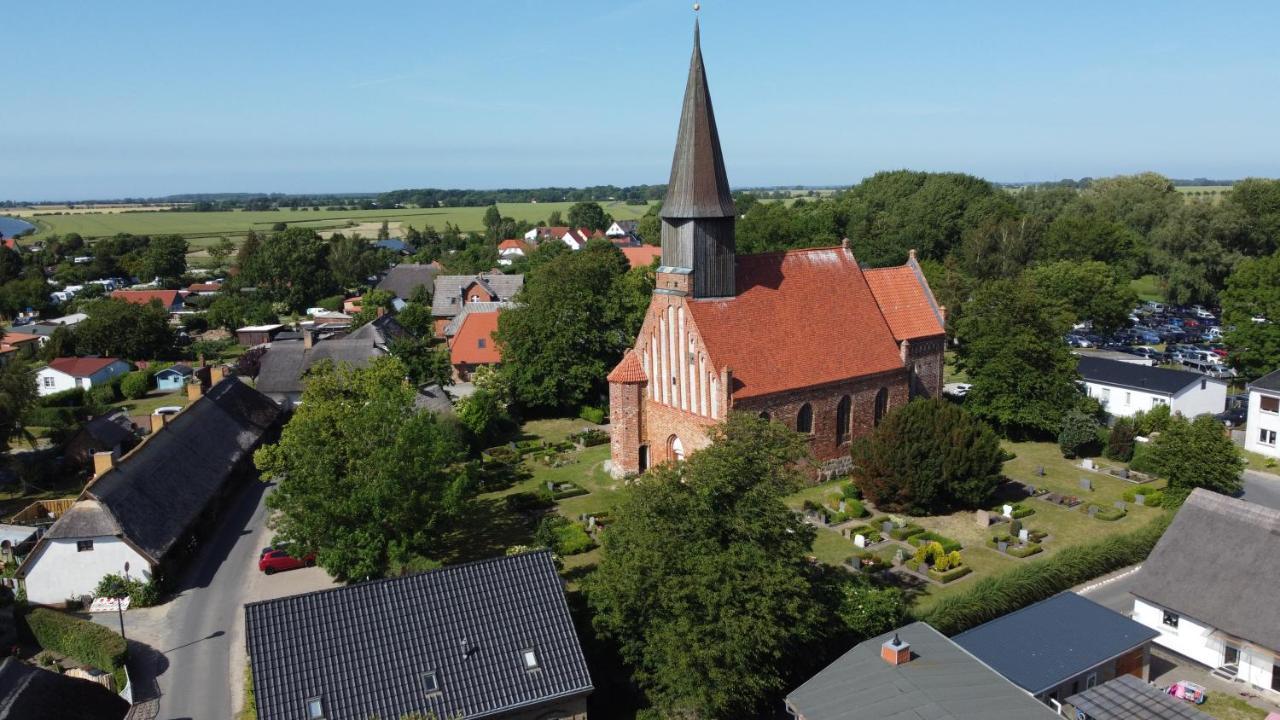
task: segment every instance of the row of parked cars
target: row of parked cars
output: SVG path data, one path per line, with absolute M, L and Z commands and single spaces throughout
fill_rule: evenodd
M 1130 316 L 1133 326 L 1107 336 L 1094 334 L 1089 322 L 1078 325 L 1065 339 L 1072 347 L 1109 349 L 1148 358 L 1154 364 L 1179 364 L 1191 370 L 1217 378 L 1235 377 L 1235 372 L 1225 364 L 1227 351 L 1220 343 L 1224 332 L 1213 311 L 1198 305 L 1187 307 L 1169 306 L 1155 302 L 1148 302 L 1133 311 Z M 1162 351 L 1151 346 L 1164 344 L 1166 349 Z

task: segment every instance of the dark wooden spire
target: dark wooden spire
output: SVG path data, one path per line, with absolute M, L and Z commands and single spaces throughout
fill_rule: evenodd
M 695 19 L 694 44 L 667 194 L 661 212 L 662 218 L 681 219 L 734 217 L 736 213 L 727 178 L 700 48 L 699 27 Z

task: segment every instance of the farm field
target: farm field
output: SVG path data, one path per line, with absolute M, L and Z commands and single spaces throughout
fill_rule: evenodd
M 201 238 L 231 237 L 242 236 L 250 230 L 267 231 L 276 223 L 322 230 L 343 228 L 349 225 L 387 221 L 394 226 L 404 223 L 420 229 L 427 225 L 442 229 L 446 223 L 452 223 L 464 230 L 481 230 L 485 207 L 448 207 L 444 208 L 408 208 L 381 210 L 332 211 L 290 210 L 268 211 L 176 212 L 108 212 L 34 216 L 26 218 L 38 225 L 38 231 L 29 238 L 35 241 L 46 235 L 77 233 L 88 239 L 111 236 L 120 233 L 159 235 L 176 234 L 187 236 L 196 248 Z M 530 222 L 545 220 L 549 214 L 557 210 L 566 215 L 573 203 L 498 203 L 502 215 Z M 616 219 L 638 219 L 646 211 L 646 206 L 607 201 L 601 206 Z

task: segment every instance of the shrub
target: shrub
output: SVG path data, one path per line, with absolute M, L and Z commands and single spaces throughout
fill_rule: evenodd
M 948 552 L 957 551 L 963 548 L 962 544 L 955 540 L 930 531 L 924 531 L 909 538 L 909 543 L 918 547 L 924 544 L 931 543 L 935 543 Z
M 1058 442 L 1063 456 L 1067 458 L 1083 457 L 1096 448 L 1098 424 L 1094 418 L 1078 410 L 1074 410 L 1067 413 L 1064 417 L 1058 437 Z
M 1009 528 L 1008 532 L 1010 536 L 1016 537 L 1024 527 L 1020 520 L 1016 519 L 1012 519 L 1009 523 Z
M 508 495 L 505 502 L 509 510 L 516 512 L 529 512 L 545 510 L 554 505 L 554 498 L 543 488 L 536 492 L 521 492 Z
M 896 527 L 890 531 L 890 536 L 895 539 L 900 540 L 907 540 L 914 535 L 925 532 L 924 528 L 913 524 L 908 524 L 901 527 Z
M 331 312 L 340 312 L 343 308 L 345 299 L 343 295 L 332 295 L 316 301 L 316 306 Z
M 573 442 L 582 444 L 585 447 L 592 447 L 608 443 L 610 439 L 609 434 L 605 431 L 593 428 L 589 428 L 569 435 L 568 439 Z
M 941 571 L 931 568 L 927 574 L 933 579 L 944 584 L 949 583 L 971 573 L 972 569 L 966 565 L 962 565 L 957 567 L 952 567 L 945 571 Z
M 942 598 L 919 618 L 945 634 L 952 635 L 1039 601 L 1078 584 L 1145 559 L 1168 525 L 1171 518 L 1170 514 L 1163 514 L 1147 525 L 1127 533 L 1111 536 L 1089 543 L 1064 549 L 1051 557 L 1030 562 L 978 581 L 964 592 Z
M 1099 520 L 1106 521 L 1116 521 L 1126 516 L 1128 511 L 1112 506 L 1110 507 L 1102 507 L 1095 513 L 1093 517 Z
M 851 482 L 841 485 L 841 493 L 843 498 L 847 499 L 862 500 L 862 495 L 861 491 L 856 484 Z
M 130 607 L 148 607 L 156 604 L 159 600 L 159 591 L 154 580 L 144 581 L 138 578 L 127 578 L 120 574 L 112 574 L 103 577 L 95 589 L 94 593 L 95 597 L 107 597 L 114 598 L 126 596 L 130 599 Z
M 117 678 L 117 688 L 123 688 L 123 670 L 127 652 L 127 644 L 123 637 L 103 626 L 63 613 L 45 608 L 36 608 L 26 615 L 26 622 L 37 642 L 44 648 L 66 656 L 82 664 L 115 674 Z
M 1020 502 L 1011 503 L 1013 510 L 1010 516 L 1014 519 L 1020 519 L 1035 514 L 1035 509 Z M 990 509 L 990 512 L 1003 517 L 1003 504 Z
M 150 388 L 151 375 L 146 371 L 136 371 L 126 374 L 121 382 L 120 387 L 121 392 L 126 399 L 136 400 L 145 397 Z
M 87 402 L 91 404 L 102 405 L 108 405 L 115 402 L 120 399 L 117 390 L 117 385 L 113 382 L 92 387 L 87 394 Z
M 533 537 L 535 544 L 551 548 L 555 553 L 564 556 L 585 552 L 595 547 L 594 541 L 582 526 L 558 515 L 551 515 L 542 519 L 537 528 Z
M 1164 497 L 1163 491 L 1156 489 L 1146 489 L 1132 488 L 1125 491 L 1122 498 L 1127 502 L 1136 504 L 1136 499 L 1137 495 L 1144 495 L 1144 506 L 1151 507 L 1161 507 Z
M 1149 437 L 1154 433 L 1161 432 L 1166 429 L 1171 419 L 1171 411 L 1169 405 L 1159 405 L 1154 407 L 1149 411 L 1140 411 L 1133 418 L 1136 435 Z
M 579 412 L 579 418 L 596 425 L 603 424 L 606 416 L 606 411 L 602 408 L 594 406 L 583 406 Z
M 1107 458 L 1121 462 L 1128 462 L 1133 458 L 1136 432 L 1133 420 L 1126 418 L 1121 418 L 1116 420 L 1110 431 L 1107 441 L 1105 454 Z
M 84 404 L 85 396 L 85 390 L 78 387 L 38 398 L 35 404 L 40 407 L 48 408 L 59 407 L 66 407 L 71 408 L 78 407 Z

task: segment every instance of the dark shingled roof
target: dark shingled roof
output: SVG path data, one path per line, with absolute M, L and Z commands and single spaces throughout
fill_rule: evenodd
M 136 427 L 124 410 L 119 410 L 96 417 L 85 423 L 82 429 L 102 447 L 114 447 L 123 443 L 135 436 Z
M 432 315 L 436 317 L 453 317 L 461 311 L 464 305 L 463 293 L 472 283 L 478 283 L 497 298 L 494 302 L 509 302 L 524 286 L 524 276 L 519 274 L 509 275 L 498 273 L 484 273 L 477 275 L 444 275 L 436 278 L 432 300 Z
M 1126 674 L 1078 694 L 1068 697 L 1067 702 L 1077 709 L 1085 712 L 1093 720 L 1213 720 L 1211 716 L 1204 714 L 1184 700 L 1175 698 L 1136 677 Z
M 953 637 L 956 643 L 1022 688 L 1037 695 L 1157 637 L 1160 633 L 1072 592 L 1062 593 L 986 623 Z
M 1058 715 L 924 622 L 915 622 L 900 629 L 895 633 L 911 647 L 912 660 L 896 667 L 889 664 L 880 657 L 881 646 L 896 634 L 887 633 L 857 645 L 787 696 L 786 703 L 792 711 L 808 720 L 1047 720 Z
M 1138 573 L 1131 594 L 1245 640 L 1280 651 L 1280 605 L 1273 600 L 1280 595 L 1280 511 L 1201 489 L 1194 489 Z
M 1172 395 L 1192 384 L 1208 378 L 1197 373 L 1145 366 L 1131 363 L 1081 355 L 1078 362 L 1078 370 L 1083 379 L 1090 382 L 1163 394 Z M 1209 379 L 1210 382 L 1220 383 L 1221 381 Z
M 130 543 L 158 563 L 182 535 L 199 519 L 241 462 L 245 461 L 278 419 L 281 409 L 265 396 L 234 377 L 214 385 L 204 396 L 176 415 L 160 431 L 152 434 L 144 443 L 120 460 L 117 467 L 99 476 L 83 492 L 80 499 L 50 529 L 46 537 L 80 537 L 122 534 Z
M 694 43 L 667 193 L 661 209 L 661 217 L 670 219 L 734 217 L 736 213 L 725 168 L 700 46 L 700 32 L 695 20 Z
M 1276 391 L 1280 391 L 1280 369 L 1267 374 L 1249 384 L 1249 388 L 1255 388 L 1263 390 Z
M 443 568 L 417 575 L 376 581 L 246 605 L 246 635 L 260 720 L 282 720 L 302 717 L 305 699 L 321 697 L 326 720 L 364 720 L 373 716 L 393 719 L 413 710 L 445 718 L 482 718 L 590 692 L 593 686 L 550 552 L 540 551 Z M 424 674 L 434 672 L 440 692 L 429 696 L 424 687 Z M 527 670 L 521 653 L 534 649 L 539 669 Z
M 404 300 L 410 299 L 418 287 L 423 286 L 431 289 L 437 269 L 429 264 L 403 263 L 391 268 L 378 284 L 377 289 L 385 290 Z
M 33 720 L 42 719 L 73 720 L 121 720 L 129 711 L 129 703 L 103 686 L 91 681 L 68 676 L 31 666 L 9 656 L 0 665 L 0 720 Z

